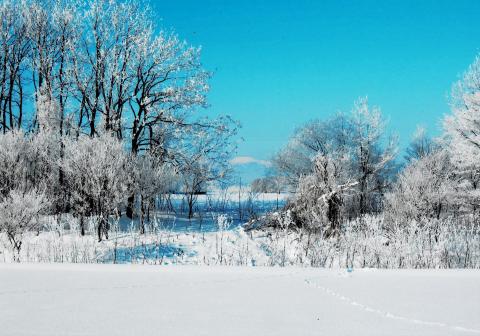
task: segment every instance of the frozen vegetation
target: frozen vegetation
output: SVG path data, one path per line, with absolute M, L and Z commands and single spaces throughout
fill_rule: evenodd
M 138 229 L 138 223 L 124 218 L 117 222 L 111 223 L 112 231 L 108 240 L 99 241 L 96 237 L 96 220 L 88 221 L 84 237 L 78 234 L 78 222 L 68 216 L 61 223 L 54 218 L 44 218 L 44 229 L 37 232 L 30 232 L 22 236 L 23 243 L 19 255 L 11 246 L 5 234 L 0 235 L 0 262 L 21 261 L 26 262 L 148 264 L 161 265 L 181 264 L 186 265 L 272 266 L 310 266 L 342 269 L 371 267 L 380 268 L 480 268 L 480 241 L 478 232 L 469 231 L 467 227 L 450 227 L 448 223 L 440 225 L 436 240 L 426 231 L 422 231 L 420 227 L 412 225 L 402 231 L 402 235 L 393 239 L 383 228 L 384 218 L 369 216 L 349 223 L 349 229 L 340 236 L 325 237 L 316 233 L 290 228 L 290 218 L 281 218 L 282 230 L 275 227 L 256 227 L 256 222 L 245 224 L 232 216 L 211 214 L 211 218 L 191 218 L 160 215 L 147 225 L 145 233 L 141 234 Z M 273 212 L 260 219 L 281 217 L 281 213 Z M 361 228 L 368 227 L 368 231 Z

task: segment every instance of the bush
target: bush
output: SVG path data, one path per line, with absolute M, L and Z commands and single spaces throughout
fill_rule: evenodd
M 5 232 L 14 250 L 14 254 L 18 255 L 21 248 L 23 235 L 27 232 L 39 229 L 39 217 L 49 206 L 49 202 L 44 194 L 34 189 L 27 192 L 23 192 L 17 189 L 13 189 L 0 203 L 0 230 Z

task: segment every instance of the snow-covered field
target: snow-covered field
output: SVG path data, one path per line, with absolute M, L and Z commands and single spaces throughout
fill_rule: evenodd
M 136 265 L 0 264 L 0 335 L 255 335 L 480 335 L 480 272 L 475 270 L 357 270 L 350 273 L 334 270 L 292 268 L 158 266 Z

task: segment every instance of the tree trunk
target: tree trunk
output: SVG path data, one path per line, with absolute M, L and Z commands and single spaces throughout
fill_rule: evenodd
M 134 126 L 132 132 L 131 149 L 132 155 L 136 157 L 138 153 L 139 148 L 138 141 L 137 125 L 137 121 L 134 121 Z M 126 215 L 129 219 L 133 219 L 134 212 L 134 208 L 135 194 L 132 192 L 127 201 Z
M 188 206 L 189 208 L 188 217 L 190 220 L 193 216 L 193 206 L 194 202 L 193 201 L 193 196 L 194 198 L 193 194 L 189 194 L 188 197 Z
M 80 232 L 81 236 L 85 236 L 85 226 L 84 217 L 82 214 L 80 217 Z
M 133 194 L 129 196 L 127 202 L 126 215 L 129 219 L 133 219 L 134 210 L 133 212 L 134 205 L 134 202 L 135 198 L 134 194 Z
M 144 219 L 145 221 L 144 210 L 144 199 L 141 195 L 140 206 L 140 224 L 139 222 L 140 228 L 140 234 L 145 234 L 145 226 Z

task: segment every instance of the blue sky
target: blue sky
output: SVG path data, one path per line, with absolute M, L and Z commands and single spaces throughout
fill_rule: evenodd
M 151 1 L 161 27 L 175 30 L 183 40 L 203 48 L 202 58 L 205 68 L 214 72 L 209 99 L 211 114 L 227 113 L 242 122 L 241 136 L 246 140 L 239 147 L 238 155 L 252 157 L 259 160 L 268 160 L 287 140 L 294 128 L 313 118 L 322 118 L 338 111 L 349 111 L 355 99 L 368 95 L 370 102 L 381 107 L 384 114 L 389 120 L 390 130 L 400 136 L 401 144 L 405 145 L 418 124 L 424 125 L 433 133 L 438 132 L 441 117 L 449 111 L 447 98 L 451 85 L 468 66 L 480 50 L 480 1 L 277 1 L 220 1 L 177 0 L 173 1 Z

